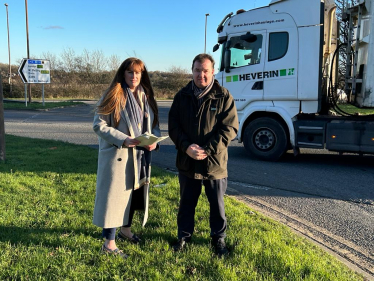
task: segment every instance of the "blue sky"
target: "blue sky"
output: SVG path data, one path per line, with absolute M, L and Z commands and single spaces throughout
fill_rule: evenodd
M 204 52 L 205 14 L 209 13 L 207 24 L 207 52 L 212 54 L 212 50 L 217 41 L 216 28 L 226 14 L 242 9 L 247 10 L 268 5 L 271 0 L 258 0 L 246 1 L 240 0 L 190 1 L 154 0 L 133 1 L 107 0 L 103 1 L 93 0 L 28 0 L 29 37 L 30 57 L 42 59 L 41 54 L 47 52 L 54 53 L 58 58 L 64 49 L 73 49 L 78 56 L 86 49 L 91 52 L 97 50 L 102 51 L 106 56 L 117 55 L 122 60 L 135 55 L 144 61 L 150 71 L 166 71 L 173 66 L 189 70 L 194 55 Z M 6 12 L 5 2 L 8 6 L 10 38 L 11 64 L 18 65 L 19 60 L 27 56 L 25 0 L 6 0 L 1 4 L 2 10 L 0 14 L 0 62 L 8 64 L 8 46 Z M 218 64 L 219 58 L 218 51 L 213 55 Z

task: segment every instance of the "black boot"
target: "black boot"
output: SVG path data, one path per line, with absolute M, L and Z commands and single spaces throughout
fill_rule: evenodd
M 220 257 L 225 256 L 229 254 L 229 251 L 224 240 L 224 238 L 219 238 L 217 239 L 213 239 L 212 242 L 215 249 L 216 254 Z
M 182 239 L 178 239 L 177 243 L 176 243 L 172 246 L 174 251 L 177 252 L 181 251 L 185 248 L 186 244 L 188 241 L 187 242 L 186 238 L 180 238 Z

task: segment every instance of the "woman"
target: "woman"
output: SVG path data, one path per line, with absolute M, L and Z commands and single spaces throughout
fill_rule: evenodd
M 117 254 L 126 257 L 124 253 L 117 248 L 115 241 L 116 228 L 121 227 L 117 238 L 139 244 L 140 238 L 131 232 L 131 226 L 134 210 L 144 210 L 143 226 L 145 225 L 148 215 L 148 200 L 150 172 L 151 151 L 156 148 L 156 144 L 140 147 L 136 146 L 140 143 L 134 138 L 146 132 L 161 136 L 158 121 L 158 109 L 148 73 L 143 62 L 136 58 L 128 58 L 122 63 L 109 87 L 104 93 L 98 104 L 94 119 L 93 128 L 99 138 L 99 152 L 97 178 L 96 194 L 93 223 L 98 226 L 103 228 L 103 235 L 105 242 L 102 248 L 102 252 Z

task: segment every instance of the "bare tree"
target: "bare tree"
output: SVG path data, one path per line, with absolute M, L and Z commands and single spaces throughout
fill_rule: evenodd
M 84 48 L 83 53 L 81 56 L 81 64 L 82 64 L 81 68 L 91 68 L 93 67 L 89 65 L 92 65 L 92 56 L 90 52 L 86 48 L 85 50 Z
M 62 64 L 62 69 L 68 72 L 74 72 L 76 69 L 76 55 L 74 50 L 70 47 L 66 49 L 64 48 L 61 54 Z
M 56 55 L 48 51 L 46 52 L 42 52 L 41 57 L 42 58 L 48 60 L 50 63 L 50 69 L 53 70 L 58 69 L 58 63 L 59 65 L 58 59 Z
M 93 71 L 97 73 L 97 72 L 101 72 L 107 69 L 107 61 L 104 54 L 102 50 L 96 50 L 92 52 L 92 59 Z
M 121 60 L 119 56 L 117 55 L 112 54 L 109 58 L 108 60 L 108 64 L 107 64 L 109 71 L 116 71 L 119 67 L 121 63 Z

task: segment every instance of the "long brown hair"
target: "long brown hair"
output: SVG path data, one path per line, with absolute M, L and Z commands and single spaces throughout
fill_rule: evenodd
M 117 127 L 120 119 L 120 112 L 125 108 L 127 97 L 127 92 L 124 91 L 121 85 L 125 80 L 125 71 L 130 69 L 132 67 L 141 69 L 141 73 L 142 71 L 140 84 L 143 88 L 147 97 L 148 102 L 154 114 L 154 118 L 153 122 L 152 127 L 154 127 L 159 123 L 158 116 L 158 109 L 148 72 L 143 62 L 139 58 L 130 57 L 123 62 L 117 71 L 115 76 L 110 85 L 104 92 L 101 100 L 97 107 L 97 113 L 105 115 L 112 114 L 113 112 L 114 122 L 114 127 Z

